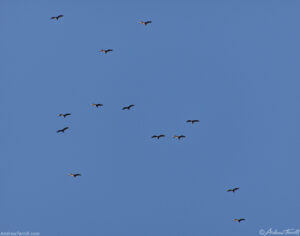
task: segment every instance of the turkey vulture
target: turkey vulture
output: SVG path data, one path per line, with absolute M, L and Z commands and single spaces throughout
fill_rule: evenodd
M 239 190 L 239 187 L 235 187 L 237 188 L 229 189 L 228 188 L 227 192 L 233 192 L 233 193 L 238 190 Z
M 187 136 L 181 135 L 180 136 L 174 135 L 173 138 L 177 138 L 179 141 L 181 138 L 185 138 Z
M 58 20 L 58 19 L 63 17 L 65 15 L 57 15 L 59 16 L 52 17 L 49 19 L 54 19 Z
M 64 114 L 60 114 L 57 116 L 64 117 L 64 118 L 70 115 L 72 114 L 70 113 L 66 113 Z
M 55 131 L 58 133 L 62 132 L 62 133 L 66 132 L 64 131 L 70 128 L 68 127 L 66 127 L 62 129 Z
M 67 175 L 70 176 L 71 176 L 75 178 L 79 176 L 80 176 L 82 175 L 78 173 L 74 174 L 71 173 Z
M 233 219 L 233 221 L 241 223 L 239 222 L 244 221 L 246 220 L 243 218 L 239 218 L 241 219 Z
M 91 105 L 96 107 L 97 109 L 99 106 L 103 106 L 103 104 L 91 104 Z
M 141 21 L 137 23 L 142 24 L 146 26 L 148 26 L 146 25 L 152 23 L 152 21 L 148 20 L 150 21 Z
M 132 107 L 136 105 L 132 104 L 126 107 L 123 107 L 122 110 L 130 110 L 131 108 Z
M 187 120 L 186 122 L 194 124 L 195 122 L 199 122 L 199 120 Z
M 153 135 L 152 138 L 154 138 L 161 139 L 159 138 L 164 137 L 166 136 L 162 134 L 160 135 L 156 136 L 158 135 Z
M 104 50 L 106 49 L 102 49 L 98 51 L 101 52 L 102 52 L 106 54 L 109 52 L 112 52 L 114 50 L 112 49 L 108 49 Z

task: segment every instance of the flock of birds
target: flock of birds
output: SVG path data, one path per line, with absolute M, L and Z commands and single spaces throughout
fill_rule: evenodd
M 106 54 L 113 51 L 113 49 L 100 49 L 99 52 Z M 147 21 L 143 21 L 137 22 L 140 24 L 147 26 L 147 25 L 152 23 L 153 22 L 149 20 Z M 75 178 L 81 176 L 81 174 L 79 173 L 70 173 L 67 175 Z M 156 138 L 158 140 L 161 138 L 166 137 L 166 135 L 162 134 L 158 135 L 153 135 L 152 138 Z M 54 16 L 49 19 L 55 20 L 58 20 L 63 17 L 65 16 L 63 15 L 57 15 L 59 16 Z M 174 135 L 173 138 L 180 140 L 180 139 L 185 138 L 187 137 L 183 135 Z M 60 129 L 55 132 L 59 133 L 64 133 L 67 129 L 68 131 L 69 127 L 65 127 L 62 129 Z M 234 218 L 233 221 L 240 223 L 240 222 L 245 221 L 245 218 Z M 136 105 L 132 104 L 131 105 L 123 107 L 122 110 L 129 110 Z M 227 192 L 230 192 L 235 193 L 238 189 L 239 191 L 239 187 L 234 187 L 236 188 L 228 189 Z M 71 113 L 67 113 L 63 114 L 60 114 L 57 116 L 65 118 L 71 115 Z M 93 106 L 97 108 L 103 106 L 103 104 L 98 103 L 94 103 L 90 105 Z M 192 124 L 197 123 L 200 121 L 198 120 L 187 120 L 186 122 Z

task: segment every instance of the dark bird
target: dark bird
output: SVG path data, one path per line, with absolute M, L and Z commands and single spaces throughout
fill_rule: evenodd
M 68 127 L 66 127 L 62 129 L 55 131 L 58 133 L 62 132 L 62 133 L 66 132 L 64 131 L 70 128 Z
M 106 54 L 109 52 L 112 52 L 114 50 L 112 49 L 108 49 L 104 50 L 106 49 L 102 49 L 98 51 L 101 52 L 102 52 Z
M 122 110 L 130 110 L 131 108 L 132 107 L 136 105 L 132 104 L 126 107 L 123 107 Z
M 74 174 L 71 173 L 67 175 L 70 176 L 71 176 L 75 178 L 79 176 L 80 176 L 82 175 L 78 173 Z
M 246 220 L 243 218 L 239 218 L 241 219 L 233 219 L 233 221 L 241 223 L 239 222 L 244 221 Z
M 174 135 L 173 138 L 177 138 L 179 141 L 181 138 L 185 138 L 187 136 L 181 135 L 180 136 Z
M 72 114 L 70 113 L 66 113 L 64 114 L 59 114 L 58 116 L 66 118 L 68 116 Z
M 199 122 L 199 120 L 188 120 L 185 122 L 194 124 L 195 122 Z
M 239 187 L 235 187 L 237 188 L 229 189 L 228 188 L 227 192 L 233 192 L 233 193 L 238 190 L 239 190 Z
M 58 20 L 58 19 L 63 17 L 65 15 L 57 15 L 59 16 L 52 17 L 49 19 L 54 19 Z
M 137 23 L 142 24 L 146 26 L 151 23 L 153 22 L 149 20 L 150 21 L 141 21 Z
M 102 104 L 91 104 L 91 105 L 96 107 L 97 109 L 100 105 L 100 107 L 104 105 Z
M 166 136 L 162 134 L 160 135 L 156 136 L 158 135 L 153 135 L 152 138 L 154 138 L 161 139 L 159 138 L 164 137 Z

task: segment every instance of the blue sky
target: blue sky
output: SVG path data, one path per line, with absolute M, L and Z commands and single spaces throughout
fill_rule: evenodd
M 1 166 L 0 179 L 1 192 L 0 199 L 1 216 L 0 232 L 23 231 L 40 232 L 42 236 L 59 235 L 153 236 L 241 235 L 248 236 L 258 235 L 260 229 L 299 229 L 298 211 L 300 207 L 299 196 L 299 98 L 299 80 L 300 2 L 292 0 L 215 1 L 105 1 L 53 0 L 49 1 L 31 0 L 2 0 L 0 4 L 1 62 L 0 102 L 2 113 L 0 117 Z M 113 52 L 106 55 L 97 52 L 103 48 L 113 48 Z M 151 135 L 165 133 L 167 138 L 152 140 Z M 200 123 L 193 125 L 185 124 L 186 119 L 199 119 Z M 122 112 L 121 107 L 135 103 L 133 110 Z M 178 141 L 170 137 L 177 134 L 184 134 L 186 139 Z M 82 177 L 74 179 L 66 175 L 71 172 L 81 173 Z M 56 130 L 67 126 L 71 128 L 64 134 L 57 134 Z M 241 187 L 235 194 L 227 193 L 226 188 Z M 141 20 L 153 20 L 147 27 L 136 23 Z M 48 19 L 59 14 L 66 15 L 56 22 Z M 104 103 L 103 108 L 95 109 L 90 103 Z M 246 221 L 239 224 L 231 220 L 242 216 Z M 57 114 L 71 112 L 71 117 L 59 118 Z

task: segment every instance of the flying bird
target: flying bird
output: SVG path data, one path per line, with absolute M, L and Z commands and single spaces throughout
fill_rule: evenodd
M 199 120 L 188 120 L 185 122 L 194 124 L 195 122 L 199 122 Z
M 235 187 L 237 188 L 229 189 L 228 188 L 227 192 L 233 192 L 233 193 L 238 190 L 239 190 L 239 187 Z
M 233 219 L 233 221 L 241 223 L 239 222 L 244 221 L 246 220 L 243 218 L 239 218 L 241 219 Z
M 96 107 L 97 109 L 100 105 L 100 107 L 104 105 L 102 104 L 91 104 L 91 105 Z
M 130 110 L 131 108 L 132 107 L 136 105 L 132 104 L 126 107 L 123 107 L 122 110 Z
M 54 19 L 58 20 L 58 19 L 63 17 L 65 15 L 60 15 L 52 17 L 49 19 Z
M 59 114 L 58 116 L 66 118 L 68 116 L 72 114 L 70 113 L 66 113 L 64 114 Z
M 109 52 L 112 52 L 114 50 L 112 49 L 108 49 L 104 50 L 106 49 L 102 49 L 98 51 L 101 52 L 102 52 L 106 54 Z
M 58 133 L 62 132 L 63 133 L 68 129 L 70 128 L 68 127 L 66 127 L 62 129 L 55 131 Z
M 177 138 L 179 141 L 181 138 L 185 138 L 187 136 L 181 135 L 180 136 L 174 135 L 173 138 Z
M 67 175 L 70 176 L 71 176 L 75 178 L 79 176 L 80 176 L 82 175 L 78 173 L 74 174 L 71 173 Z
M 141 21 L 137 23 L 142 24 L 146 26 L 151 23 L 153 22 L 149 20 L 150 21 Z
M 152 138 L 154 138 L 161 139 L 159 138 L 164 137 L 166 136 L 162 134 L 160 135 L 156 136 L 158 135 L 153 135 Z

